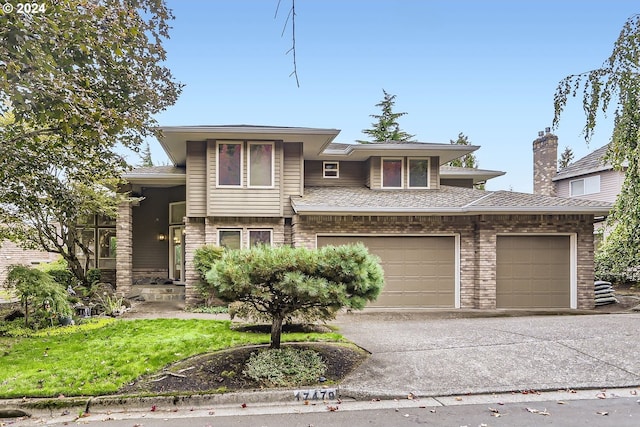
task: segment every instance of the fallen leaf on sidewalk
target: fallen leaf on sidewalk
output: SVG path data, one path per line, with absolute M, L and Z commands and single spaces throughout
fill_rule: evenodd
M 599 411 L 595 413 L 599 415 L 606 416 L 610 414 L 606 411 Z
M 566 402 L 562 401 L 558 401 L 557 404 L 562 405 L 566 404 Z
M 607 397 L 605 393 L 603 392 L 599 393 L 595 396 L 599 399 L 606 399 Z
M 527 411 L 534 414 L 542 415 L 547 416 L 551 414 L 546 410 L 546 408 L 542 411 L 532 408 L 526 408 Z

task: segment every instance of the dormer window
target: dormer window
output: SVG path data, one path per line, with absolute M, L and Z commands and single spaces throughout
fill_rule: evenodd
M 339 162 L 335 161 L 323 161 L 323 178 L 339 178 Z
M 408 158 L 408 176 L 409 188 L 420 188 L 424 189 L 429 188 L 429 158 Z
M 382 188 L 403 188 L 403 158 L 383 158 L 381 164 Z

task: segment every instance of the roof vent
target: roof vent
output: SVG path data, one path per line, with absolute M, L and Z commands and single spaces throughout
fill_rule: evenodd
M 544 132 L 543 131 L 539 131 L 538 133 L 538 137 L 542 137 L 544 134 Z
M 549 134 L 551 130 L 551 129 L 550 127 L 546 127 L 545 130 L 546 133 Z

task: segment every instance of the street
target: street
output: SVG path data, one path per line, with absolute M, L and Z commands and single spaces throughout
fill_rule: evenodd
M 76 419 L 77 414 L 51 417 L 35 417 L 18 421 L 0 420 L 0 425 L 23 427 L 40 425 L 59 426 L 80 424 L 104 427 L 168 427 L 253 426 L 263 427 L 334 426 L 407 426 L 420 425 L 485 427 L 504 426 L 582 426 L 586 425 L 607 426 L 636 426 L 640 424 L 640 400 L 638 395 L 629 396 L 629 391 L 607 394 L 596 390 L 587 392 L 594 398 L 574 400 L 568 394 L 566 400 L 553 399 L 545 400 L 529 399 L 524 396 L 500 395 L 472 396 L 463 399 L 476 403 L 468 404 L 458 398 L 433 398 L 360 402 L 336 402 L 309 404 L 267 404 L 245 407 L 224 407 L 212 409 L 194 408 L 157 409 L 153 411 L 100 413 Z M 560 396 L 556 394 L 547 394 L 540 398 Z M 442 407 L 441 400 L 449 403 Z

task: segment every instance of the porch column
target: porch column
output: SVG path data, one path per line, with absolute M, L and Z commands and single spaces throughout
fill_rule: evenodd
M 124 201 L 119 204 L 118 209 L 116 223 L 116 239 L 117 243 L 116 252 L 116 294 L 119 296 L 125 296 L 129 294 L 133 282 L 132 267 L 132 259 L 133 245 L 132 230 L 133 226 L 132 215 L 132 203 L 128 201 Z
M 205 218 L 186 218 L 185 225 L 185 302 L 187 306 L 193 306 L 203 300 L 198 291 L 197 286 L 201 280 L 199 272 L 195 269 L 193 261 L 195 250 L 206 244 L 205 237 Z

